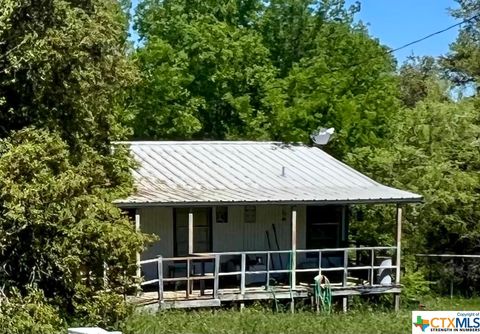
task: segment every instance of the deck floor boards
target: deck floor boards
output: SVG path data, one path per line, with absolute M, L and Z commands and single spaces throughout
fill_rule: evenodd
M 305 284 L 303 285 L 297 285 L 294 290 L 290 290 L 290 286 L 277 286 L 267 289 L 263 286 L 257 287 L 247 287 L 244 294 L 241 293 L 239 288 L 227 288 L 219 289 L 217 299 L 213 298 L 213 289 L 204 289 L 203 295 L 199 289 L 192 290 L 187 299 L 185 290 L 169 291 L 164 291 L 162 304 L 167 308 L 203 307 L 220 306 L 221 302 L 237 302 L 259 300 L 302 298 L 308 298 L 313 292 L 313 287 Z M 372 286 L 352 285 L 347 287 L 339 286 L 332 286 L 332 296 L 337 297 L 343 297 L 357 295 L 388 294 L 397 294 L 401 292 L 401 287 L 397 285 L 379 286 Z M 129 296 L 128 301 L 136 306 L 159 304 L 158 296 L 158 292 L 144 292 L 137 296 Z

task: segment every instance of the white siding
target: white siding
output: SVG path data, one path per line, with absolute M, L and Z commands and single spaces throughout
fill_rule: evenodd
M 289 250 L 291 246 L 291 206 L 269 205 L 257 205 L 256 210 L 256 223 L 244 223 L 244 206 L 228 206 L 228 223 L 216 223 L 214 214 L 212 220 L 212 234 L 213 252 L 244 251 L 262 251 L 269 250 L 266 234 L 267 230 L 270 238 L 270 250 L 278 250 L 272 225 L 273 223 L 276 228 L 278 243 L 281 250 Z M 150 259 L 160 255 L 164 257 L 174 257 L 174 236 L 173 209 L 169 207 L 151 207 L 140 209 L 141 225 L 142 232 L 154 234 L 160 238 L 148 247 L 142 254 L 141 259 Z M 306 241 L 306 206 L 297 206 L 297 249 L 305 249 Z M 146 279 L 156 278 L 156 264 L 142 266 L 143 273 Z M 278 267 L 277 257 L 274 264 Z M 285 266 L 286 258 L 282 260 Z
M 270 250 L 277 250 L 272 224 L 274 224 L 276 228 L 278 243 L 281 250 L 288 250 L 291 246 L 291 206 L 283 206 L 284 214 L 282 212 L 282 206 L 278 205 L 260 205 L 256 207 L 256 223 L 244 223 L 244 206 L 238 206 L 229 207 L 228 218 L 228 223 L 219 223 L 213 222 L 213 252 L 241 251 L 269 250 L 266 233 L 268 231 L 270 239 Z M 297 248 L 301 249 L 305 248 L 305 232 L 306 228 L 305 217 L 305 206 L 297 206 Z
M 230 206 L 228 209 L 228 223 L 216 223 L 215 219 L 213 219 L 212 226 L 213 250 L 215 252 L 240 251 L 244 249 L 243 232 L 243 206 Z
M 256 209 L 256 223 L 244 223 L 244 206 L 229 206 L 228 211 L 228 223 L 216 223 L 214 218 L 212 224 L 213 252 L 244 251 L 269 250 L 266 234 L 266 230 L 270 234 L 271 250 L 277 250 L 272 224 L 276 226 L 278 242 L 281 250 L 288 250 L 291 246 L 291 206 L 284 206 L 285 214 L 282 213 L 282 205 L 259 205 Z M 157 235 L 160 239 L 149 246 L 142 254 L 142 259 L 148 259 L 161 255 L 165 257 L 173 257 L 174 250 L 173 209 L 168 207 L 152 207 L 140 209 L 141 221 L 141 231 Z M 306 211 L 305 206 L 297 206 L 297 249 L 305 249 Z
M 172 208 L 164 207 L 150 207 L 140 209 L 140 227 L 142 232 L 156 235 L 159 239 L 148 246 L 141 256 L 142 259 L 151 259 L 161 255 L 164 257 L 173 257 L 173 212 Z M 142 266 L 142 273 L 146 280 L 152 279 L 157 277 L 157 268 L 155 263 Z

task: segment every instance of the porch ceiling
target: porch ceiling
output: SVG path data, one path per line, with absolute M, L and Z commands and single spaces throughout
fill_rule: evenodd
M 133 173 L 137 190 L 135 194 L 127 198 L 116 201 L 119 206 L 168 205 L 195 205 L 265 203 L 291 204 L 300 203 L 375 203 L 398 202 L 418 202 L 422 200 L 421 196 L 413 193 L 385 186 L 376 182 L 317 148 L 303 145 L 290 145 L 273 142 L 210 142 L 206 141 L 190 142 L 127 142 L 139 166 Z

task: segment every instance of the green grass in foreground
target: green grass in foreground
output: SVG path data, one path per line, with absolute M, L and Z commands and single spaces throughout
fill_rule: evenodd
M 317 315 L 308 311 L 302 311 L 292 314 L 286 312 L 274 313 L 267 309 L 256 307 L 247 308 L 241 313 L 236 310 L 164 311 L 157 314 L 137 313 L 125 322 L 123 330 L 125 334 L 203 333 L 235 334 L 240 333 L 313 333 L 342 333 L 346 334 L 379 333 L 411 333 L 411 311 L 416 307 L 406 308 L 397 313 L 387 309 L 368 304 L 358 304 L 346 314 L 340 313 L 334 313 L 330 315 Z M 480 298 L 467 299 L 429 298 L 421 301 L 426 310 L 480 310 Z

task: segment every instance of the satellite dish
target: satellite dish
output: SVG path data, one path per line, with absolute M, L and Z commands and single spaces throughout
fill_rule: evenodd
M 314 143 L 318 145 L 325 145 L 329 142 L 331 135 L 335 132 L 335 128 L 320 128 L 320 129 L 311 135 L 311 138 Z

